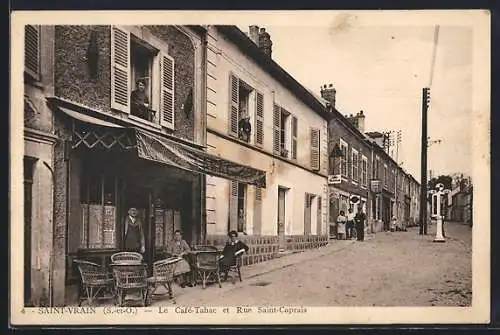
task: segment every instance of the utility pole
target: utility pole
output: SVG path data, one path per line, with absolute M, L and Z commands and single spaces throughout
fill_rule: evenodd
M 421 148 L 421 174 L 420 207 L 420 218 L 419 235 L 427 235 L 427 144 L 427 116 L 429 100 L 429 95 L 430 91 L 429 88 L 423 88 L 422 93 L 422 125 Z
M 429 86 L 422 89 L 422 124 L 421 147 L 421 178 L 420 211 L 420 224 L 419 235 L 427 235 L 427 151 L 428 147 L 427 128 L 427 117 L 430 100 L 430 88 L 432 85 L 435 61 L 437 52 L 437 46 L 439 34 L 439 25 L 435 25 L 433 50 L 430 69 Z

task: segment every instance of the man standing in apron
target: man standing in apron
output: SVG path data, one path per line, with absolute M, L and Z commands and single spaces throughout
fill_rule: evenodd
M 143 225 L 141 219 L 137 215 L 137 208 L 131 207 L 128 212 L 128 215 L 125 220 L 124 226 L 124 250 L 131 252 L 136 252 L 145 253 L 145 239 L 143 229 Z
M 355 226 L 357 234 L 357 240 L 360 241 L 364 241 L 364 232 L 366 216 L 364 214 L 362 206 L 360 205 L 354 219 L 355 221 Z

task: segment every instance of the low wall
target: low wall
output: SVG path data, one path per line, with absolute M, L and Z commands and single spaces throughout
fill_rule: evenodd
M 267 261 L 276 257 L 279 251 L 278 242 L 278 236 L 253 236 L 243 235 L 238 238 L 249 247 L 248 253 L 245 253 L 242 258 L 243 266 Z M 229 238 L 225 235 L 207 235 L 205 244 L 217 246 L 219 248 L 223 248 Z
M 300 251 L 310 249 L 318 248 L 324 246 L 328 244 L 328 235 L 289 235 L 285 236 L 286 250 L 293 251 Z

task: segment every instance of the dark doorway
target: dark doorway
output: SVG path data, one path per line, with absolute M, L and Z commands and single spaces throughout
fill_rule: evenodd
M 34 158 L 26 157 L 24 159 L 24 306 L 31 306 L 31 262 L 32 244 L 31 240 L 32 234 L 31 235 L 32 227 L 32 195 L 33 175 L 34 165 L 36 161 Z
M 285 221 L 286 217 L 285 210 L 286 194 L 287 188 L 278 187 L 278 217 L 277 228 L 278 242 L 279 250 L 283 252 L 286 248 L 285 239 Z

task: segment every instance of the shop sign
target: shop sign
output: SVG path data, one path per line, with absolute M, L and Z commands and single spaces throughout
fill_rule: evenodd
M 329 175 L 328 178 L 328 183 L 329 185 L 336 184 L 340 184 L 341 182 L 341 175 L 339 174 L 335 175 Z

